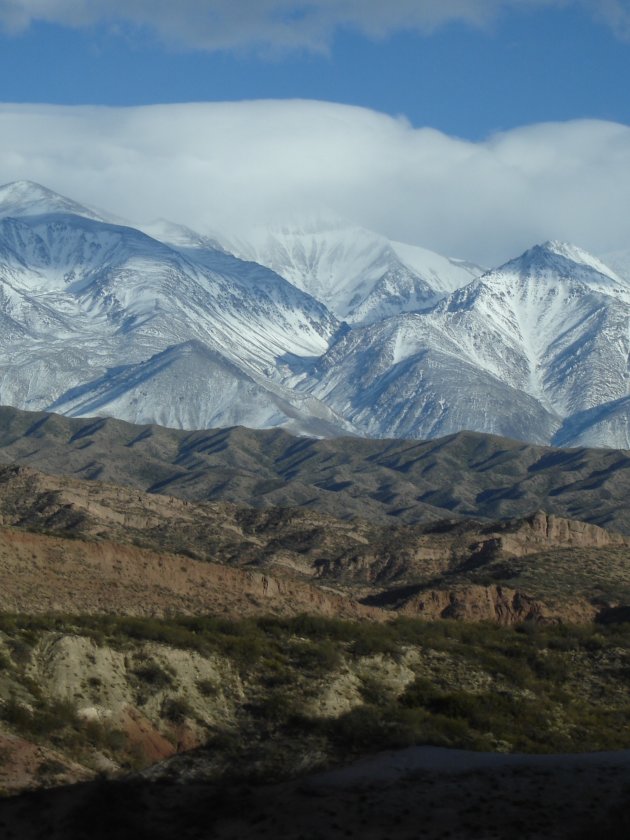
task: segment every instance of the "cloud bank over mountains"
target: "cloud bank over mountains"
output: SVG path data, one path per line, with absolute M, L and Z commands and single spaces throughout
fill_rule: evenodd
M 290 222 L 304 214 L 332 212 L 397 240 L 421 244 L 448 255 L 461 256 L 491 266 L 537 242 L 551 238 L 576 242 L 596 253 L 628 247 L 630 211 L 630 127 L 614 123 L 585 120 L 534 125 L 495 135 L 480 143 L 465 141 L 363 108 L 321 102 L 296 100 L 166 105 L 123 108 L 0 104 L 0 182 L 32 179 L 90 205 L 123 213 L 132 222 L 146 222 L 164 216 L 204 232 L 218 230 L 241 234 L 254 225 Z
M 630 37 L 630 3 L 626 0 L 439 0 L 391 0 L 387 3 L 377 0 L 224 0 L 75 0 L 0 0 L 0 24 L 7 32 L 20 32 L 35 22 L 45 22 L 74 27 L 125 23 L 149 31 L 165 42 L 188 48 L 208 50 L 263 49 L 326 51 L 339 28 L 349 28 L 373 38 L 381 38 L 403 29 L 426 33 L 451 22 L 462 22 L 476 26 L 488 26 L 501 14 L 547 8 L 584 7 L 597 20 L 611 27 L 618 37 Z

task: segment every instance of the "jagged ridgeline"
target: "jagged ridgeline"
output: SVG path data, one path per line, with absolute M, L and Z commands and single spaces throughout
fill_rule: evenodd
M 389 240 L 339 220 L 319 219 L 289 229 L 255 232 L 250 241 L 221 242 L 177 225 L 162 223 L 141 230 L 83 207 L 36 184 L 19 182 L 0 187 L 0 396 L 5 404 L 78 416 L 104 415 L 189 429 L 234 425 L 262 428 L 282 427 L 297 433 L 328 437 L 346 434 L 376 437 L 433 438 L 467 429 L 540 443 L 627 447 L 630 282 L 623 259 L 618 273 L 577 246 L 547 241 L 493 271 Z
M 359 518 L 376 524 L 413 524 L 472 517 L 493 520 L 528 516 L 538 510 L 629 534 L 630 516 L 627 500 L 630 494 L 630 451 L 605 449 L 561 449 L 532 445 L 496 436 L 465 432 L 430 441 L 374 440 L 355 438 L 327 439 L 295 437 L 282 430 L 253 430 L 240 427 L 186 432 L 153 425 L 138 426 L 110 418 L 81 419 L 0 407 L 0 457 L 6 464 L 17 462 L 48 473 L 135 487 L 153 494 L 162 493 L 191 501 L 223 501 L 260 508 L 303 507 L 341 519 Z

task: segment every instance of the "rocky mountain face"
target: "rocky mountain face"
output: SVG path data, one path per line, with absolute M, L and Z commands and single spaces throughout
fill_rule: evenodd
M 386 432 L 398 437 L 433 437 L 466 428 L 538 442 L 561 442 L 565 445 L 588 441 L 590 425 L 599 444 L 605 428 L 616 433 L 607 440 L 622 448 L 630 445 L 619 401 L 627 397 L 628 375 L 630 286 L 597 260 L 575 248 L 552 242 L 535 248 L 497 270 L 485 274 L 436 304 L 431 310 L 388 319 L 347 333 L 319 360 L 313 380 L 303 386 L 373 436 Z
M 375 437 L 430 438 L 469 429 L 541 443 L 630 447 L 627 418 L 630 280 L 574 246 L 551 241 L 492 271 L 385 239 L 337 220 L 292 229 L 260 232 L 249 242 L 220 242 L 170 223 L 159 223 L 139 231 L 34 184 L 20 182 L 0 187 L 0 401 L 12 406 L 79 416 L 106 416 L 189 429 L 238 424 L 256 428 L 284 427 L 296 433 L 327 437 L 348 434 Z
M 1 344 L 0 399 L 3 403 L 35 408 L 53 406 L 56 411 L 71 414 L 117 414 L 136 421 L 155 420 L 178 427 L 241 423 L 255 427 L 280 425 L 321 434 L 339 433 L 350 426 L 313 398 L 297 395 L 280 384 L 273 372 L 279 357 L 320 355 L 340 326 L 325 307 L 265 268 L 245 263 L 218 250 L 212 259 L 192 261 L 179 252 L 137 230 L 94 218 L 92 213 L 35 185 L 17 184 L 0 189 L 0 315 L 3 325 Z

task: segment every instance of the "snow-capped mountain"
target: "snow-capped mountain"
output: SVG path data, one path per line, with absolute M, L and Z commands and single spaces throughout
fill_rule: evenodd
M 101 377 L 67 391 L 48 407 L 52 411 L 73 416 L 107 415 L 125 419 L 135 423 L 156 423 L 167 426 L 190 429 L 240 425 L 254 428 L 285 427 L 288 431 L 322 437 L 339 435 L 352 429 L 315 398 L 290 392 L 272 381 L 263 382 L 196 339 L 167 348 L 144 361 L 107 370 Z
M 19 217 L 58 213 L 72 214 L 100 221 L 118 222 L 116 218 L 84 206 L 41 185 L 30 181 L 16 181 L 11 183 L 0 186 L 0 201 L 1 215 L 5 217 L 15 216 Z
M 72 413 L 96 411 L 95 400 L 77 401 L 77 388 L 99 394 L 101 410 L 121 399 L 121 389 L 142 386 L 139 393 L 146 403 L 143 416 L 158 415 L 166 425 L 181 425 L 183 417 L 194 425 L 201 425 L 215 415 L 228 425 L 250 417 L 253 425 L 265 423 L 264 399 L 274 406 L 273 422 L 301 429 L 300 418 L 312 429 L 313 401 L 280 386 L 277 365 L 285 358 L 321 355 L 340 326 L 323 305 L 264 267 L 249 265 L 217 250 L 213 266 L 208 248 L 205 260 L 196 261 L 138 230 L 101 221 L 37 185 L 19 183 L 0 192 L 11 199 L 0 208 L 0 401 L 30 409 L 54 408 Z M 190 346 L 203 347 L 214 361 L 202 398 L 215 408 L 184 411 L 156 374 L 165 369 L 158 357 L 168 349 L 172 355 L 167 366 L 171 371 L 176 357 L 180 378 L 198 378 L 199 352 L 189 352 Z M 218 396 L 221 381 L 226 390 L 239 389 L 246 380 L 251 408 L 243 408 L 243 393 L 230 411 Z M 351 428 L 323 405 L 314 412 L 324 426 L 341 431 Z M 292 407 L 282 420 L 281 406 Z M 137 377 L 129 372 L 134 366 L 141 366 Z M 23 216 L 16 195 L 25 203 Z M 192 366 L 186 375 L 184 359 Z M 311 406 L 304 415 L 305 401 Z
M 172 223 L 160 222 L 141 230 L 121 224 L 35 184 L 20 182 L 0 188 L 0 402 L 22 408 L 47 409 L 77 416 L 112 415 L 126 420 L 192 428 L 239 424 L 257 427 L 283 426 L 295 432 L 314 435 L 359 434 L 374 436 L 431 437 L 467 429 L 556 444 L 630 447 L 629 357 L 630 351 L 630 279 L 579 248 L 554 241 L 537 246 L 488 273 L 418 248 L 394 243 L 356 227 L 332 225 L 266 234 L 261 243 L 237 248 Z
M 548 443 L 556 433 L 568 445 L 573 437 L 560 429 L 572 415 L 616 402 L 628 395 L 630 286 L 591 255 L 562 243 L 548 242 L 457 290 L 428 311 L 391 318 L 347 333 L 321 358 L 314 378 L 300 384 L 369 434 L 417 437 L 431 437 L 465 428 Z M 614 433 L 614 445 L 624 446 L 626 438 Z M 581 428 L 581 440 L 588 439 L 588 432 Z
M 390 241 L 379 235 L 335 218 L 316 218 L 297 227 L 260 229 L 253 231 L 247 240 L 226 241 L 226 248 L 240 257 L 267 266 L 296 286 L 322 301 L 339 318 L 353 324 L 373 323 L 391 315 L 427 308 L 452 291 L 464 285 L 484 271 L 479 266 L 460 260 L 449 259 L 423 248 Z

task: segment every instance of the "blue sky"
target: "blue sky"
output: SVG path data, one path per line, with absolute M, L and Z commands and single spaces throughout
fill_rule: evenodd
M 124 105 L 172 102 L 219 101 L 267 98 L 304 98 L 359 105 L 394 115 L 403 114 L 416 126 L 430 126 L 461 137 L 479 139 L 493 132 L 537 122 L 588 117 L 630 123 L 630 44 L 602 20 L 596 19 L 588 5 L 549 6 L 528 2 L 501 10 L 483 26 L 455 18 L 430 31 L 401 27 L 379 39 L 347 26 L 336 27 L 321 44 L 278 47 L 271 36 L 267 44 L 245 41 L 231 49 L 212 49 L 182 40 L 171 44 L 148 26 L 97 21 L 81 27 L 33 20 L 28 27 L 3 33 L 0 40 L 0 101 Z
M 543 238 L 569 239 L 599 253 L 630 247 L 630 0 L 369 0 L 20 0 L 0 0 L 0 113 L 0 180 L 28 178 L 136 221 L 162 215 L 204 230 L 250 226 L 313 210 L 333 211 L 395 238 L 487 263 L 499 261 Z

